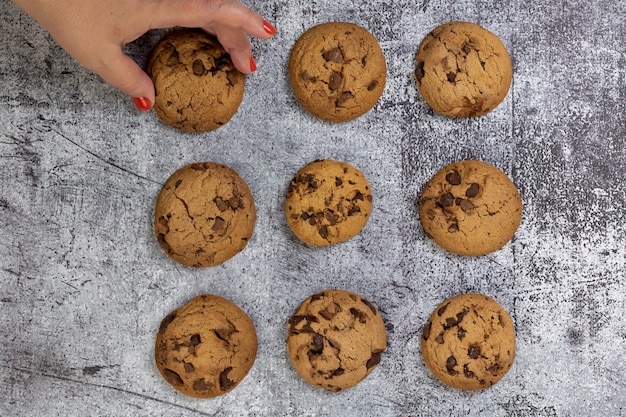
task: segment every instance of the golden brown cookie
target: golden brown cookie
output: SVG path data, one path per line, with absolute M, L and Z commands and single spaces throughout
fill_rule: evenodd
M 245 312 L 229 300 L 214 295 L 206 294 L 195 297 L 187 304 L 175 310 L 162 320 L 156 339 L 155 348 L 155 358 L 157 367 L 162 376 L 177 390 L 192 397 L 206 398 L 219 396 L 233 389 L 246 375 L 255 361 L 257 349 L 257 339 L 254 324 Z
M 334 122 L 341 122 L 357 118 L 371 109 L 382 95 L 386 81 L 386 63 L 384 55 L 376 39 L 364 28 L 353 23 L 339 22 L 331 22 L 315 26 L 306 31 L 296 42 L 291 52 L 289 63 L 289 74 L 292 87 L 297 98 L 306 110 L 321 119 Z
M 185 265 L 199 267 L 213 266 L 224 262 L 243 250 L 253 232 L 256 218 L 255 206 L 252 194 L 245 181 L 232 168 L 219 164 L 207 162 L 191 164 L 177 170 L 166 182 L 157 199 L 154 223 L 155 233 L 161 246 L 168 256 Z
M 347 163 L 331 160 L 317 160 L 302 168 L 295 176 L 290 183 L 286 197 L 285 208 L 287 220 L 295 235 L 304 242 L 311 245 L 322 246 L 345 241 L 358 234 L 368 221 L 372 205 L 372 195 L 370 187 L 364 175 L 359 170 Z
M 437 27 L 427 35 L 420 45 L 416 56 L 417 64 L 415 72 L 417 86 L 425 101 L 437 112 L 445 115 L 459 117 L 474 117 L 483 115 L 491 111 L 503 101 L 509 90 L 512 79 L 512 63 L 507 49 L 496 35 L 476 24 L 467 22 L 450 22 Z
M 422 344 L 422 352 L 425 363 L 437 378 L 452 387 L 464 390 L 480 390 L 490 387 L 500 380 L 510 369 L 514 361 L 516 344 L 514 325 L 508 313 L 493 298 L 480 294 L 464 294 L 446 300 L 435 309 L 423 329 Z
M 147 71 L 154 83 L 156 92 L 154 110 L 164 123 L 186 132 L 203 132 L 216 129 L 228 122 L 237 111 L 243 99 L 245 78 L 234 66 L 229 55 L 216 39 L 203 32 L 189 30 L 173 31 L 161 40 L 152 53 L 147 66 Z
M 459 255 L 476 256 L 488 254 L 501 248 L 511 239 L 520 225 L 522 213 L 522 201 L 518 190 L 506 174 L 494 166 L 478 160 L 465 160 L 448 165 L 436 173 L 426 185 L 419 199 L 420 220 L 426 234 L 444 249 Z
M 382 319 L 375 306 L 367 300 L 351 292 L 335 289 L 329 289 L 310 296 L 300 305 L 295 313 L 288 321 L 288 352 L 295 369 L 304 380 L 313 385 L 331 391 L 339 391 L 352 387 L 369 375 L 381 359 L 381 353 L 386 350 L 386 330 Z

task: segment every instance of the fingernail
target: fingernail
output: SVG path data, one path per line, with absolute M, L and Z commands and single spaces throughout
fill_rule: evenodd
M 271 35 L 275 34 L 276 33 L 276 29 L 273 25 L 266 21 L 263 22 L 263 27 L 266 32 Z
M 251 57 L 250 60 L 250 68 L 251 72 L 254 72 L 256 69 L 256 63 L 253 57 Z
M 133 100 L 137 108 L 141 111 L 145 111 L 149 110 L 152 106 L 152 105 L 149 99 L 144 97 L 136 97 L 138 98 L 133 98 Z

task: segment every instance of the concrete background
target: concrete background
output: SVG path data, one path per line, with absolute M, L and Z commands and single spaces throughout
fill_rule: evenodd
M 0 411 L 1 416 L 367 416 L 515 416 L 626 416 L 626 270 L 625 219 L 626 1 L 553 1 L 549 2 L 462 0 L 457 1 L 247 0 L 279 30 L 273 41 L 252 41 L 259 70 L 248 77 L 244 100 L 236 116 L 220 130 L 204 134 L 183 134 L 162 124 L 153 112 L 141 115 L 127 98 L 76 64 L 39 26 L 8 1 L 0 3 Z M 163 182 L 179 167 L 194 161 L 212 161 L 230 165 L 248 182 L 256 198 L 258 217 L 254 234 L 245 251 L 221 266 L 202 270 L 183 267 L 165 257 L 152 233 L 153 205 Z M 258 329 L 259 353 L 251 372 L 233 392 L 212 400 L 189 399 L 171 389 L 155 369 L 152 349 L 159 322 L 167 313 L 204 291 L 232 299 L 252 317 Z M 375 372 L 352 390 L 332 394 L 309 386 L 293 371 L 286 353 L 286 321 L 304 297 L 331 286 L 358 292 L 379 306 L 388 329 L 389 348 Z M 519 187 L 525 204 L 521 227 L 507 247 L 489 256 L 468 259 L 446 253 L 431 242 L 420 228 L 415 204 L 423 185 L 440 166 L 463 158 L 478 158 L 502 168 Z M 291 45 L 311 25 L 334 20 L 348 20 L 368 28 L 381 43 L 388 62 L 388 84 L 375 109 L 356 120 L 341 124 L 322 123 L 302 110 L 291 91 L 286 68 Z M 514 60 L 514 85 L 503 103 L 489 115 L 473 120 L 456 120 L 434 114 L 422 100 L 413 82 L 414 56 L 423 37 L 437 25 L 453 20 L 472 20 L 499 35 Z M 514 368 L 493 388 L 474 394 L 442 386 L 427 370 L 420 355 L 420 329 L 435 306 L 447 297 L 466 292 L 482 292 L 495 298 L 510 312 L 516 326 L 518 349 Z M 363 171 L 374 189 L 374 210 L 365 230 L 351 241 L 323 249 L 303 246 L 288 229 L 282 206 L 288 182 L 299 168 L 317 157 L 347 161 Z M 163 33 L 151 31 L 126 49 L 140 63 Z

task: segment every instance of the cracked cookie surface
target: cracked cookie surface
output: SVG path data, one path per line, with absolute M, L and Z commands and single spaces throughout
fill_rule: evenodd
M 257 339 L 254 324 L 247 314 L 231 301 L 214 295 L 204 294 L 194 298 L 185 305 L 173 311 L 162 320 L 156 339 L 155 348 L 155 359 L 157 367 L 164 379 L 180 392 L 193 397 L 204 398 L 215 397 L 232 390 L 245 377 L 255 361 L 257 349 Z
M 216 39 L 204 33 L 189 30 L 171 32 L 158 43 L 148 60 L 147 71 L 154 83 L 156 93 L 154 109 L 161 120 L 170 126 L 186 132 L 202 132 L 214 130 L 227 123 L 237 111 L 243 98 L 245 79 L 244 75 L 235 68 L 229 55 Z
M 370 374 L 381 359 L 381 354 L 387 347 L 385 326 L 379 312 L 372 303 L 356 294 L 344 290 L 330 289 L 315 294 L 305 299 L 288 322 L 288 352 L 295 369 L 304 380 L 313 385 L 331 391 L 340 391 L 354 386 Z
M 363 173 L 351 165 L 344 162 L 329 160 L 316 160 L 302 168 L 291 181 L 288 188 L 285 205 L 285 210 L 288 223 L 296 236 L 305 243 L 316 246 L 323 246 L 345 241 L 353 237 L 360 232 L 367 222 L 370 216 L 373 198 L 370 187 Z
M 512 63 L 507 49 L 496 35 L 476 24 L 468 22 L 451 22 L 439 26 L 429 33 L 420 45 L 416 57 L 417 63 L 415 73 L 417 87 L 427 104 L 438 113 L 456 117 L 476 117 L 489 113 L 503 101 L 509 90 L 512 79 Z
M 436 308 L 423 328 L 421 341 L 423 358 L 427 366 L 439 380 L 455 388 L 466 390 L 479 390 L 491 387 L 503 377 L 513 365 L 516 345 L 514 325 L 508 313 L 493 298 L 480 294 L 463 294 L 446 300 Z
M 353 23 L 341 22 L 330 22 L 315 26 L 306 31 L 296 42 L 291 52 L 289 62 L 289 77 L 294 92 L 299 101 L 305 109 L 320 119 L 335 122 L 341 122 L 357 118 L 371 109 L 382 95 L 386 81 L 386 63 L 384 55 L 376 39 L 364 28 Z
M 206 162 L 190 164 L 179 169 L 168 179 L 158 196 L 155 209 L 154 228 L 159 243 L 168 256 L 180 263 L 188 266 L 203 267 L 217 265 L 229 259 L 244 249 L 253 232 L 256 218 L 256 211 L 252 194 L 246 182 L 232 169 L 220 164 Z
M 450 164 L 442 168 L 429 180 L 420 196 L 419 203 L 420 221 L 425 232 L 435 243 L 447 250 L 456 254 L 470 256 L 480 256 L 496 251 L 505 245 L 513 236 L 521 223 L 522 211 L 522 201 L 518 189 L 504 172 L 494 166 L 478 160 L 466 160 Z

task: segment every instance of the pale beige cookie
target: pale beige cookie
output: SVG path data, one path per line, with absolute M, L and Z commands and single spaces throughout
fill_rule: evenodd
M 476 24 L 467 22 L 450 22 L 437 27 L 427 35 L 420 45 L 416 56 L 417 64 L 415 72 L 417 86 L 425 101 L 435 111 L 445 115 L 459 117 L 472 117 L 484 115 L 491 111 L 503 101 L 509 90 L 512 79 L 512 63 L 507 49 L 496 35 Z
M 148 62 L 147 71 L 154 83 L 156 92 L 154 110 L 164 123 L 186 132 L 203 132 L 216 129 L 228 122 L 237 111 L 243 99 L 245 79 L 244 75 L 235 68 L 229 55 L 215 38 L 203 32 L 188 30 L 174 31 L 164 37 L 155 48 Z
M 504 172 L 489 164 L 476 160 L 465 160 L 448 165 L 436 173 L 426 185 L 419 199 L 419 207 L 420 221 L 427 236 L 446 250 L 460 255 L 475 256 L 484 255 L 500 249 L 511 239 L 520 225 L 522 214 L 522 200 L 517 188 Z
M 290 54 L 289 67 L 290 82 L 296 96 L 304 108 L 314 115 L 321 119 L 334 122 L 341 122 L 357 118 L 371 109 L 382 95 L 386 81 L 386 63 L 384 55 L 376 39 L 364 28 L 356 24 L 344 22 L 330 22 L 315 26 L 306 31 L 296 42 Z
M 311 245 L 322 246 L 345 241 L 359 233 L 368 221 L 372 206 L 372 193 L 369 185 L 363 173 L 351 165 L 346 163 L 332 160 L 317 160 L 302 168 L 295 176 L 290 183 L 286 197 L 285 208 L 287 220 L 295 235 L 304 242 Z
M 215 397 L 232 390 L 245 377 L 255 361 L 257 349 L 257 339 L 254 324 L 247 314 L 229 300 L 214 295 L 207 294 L 196 297 L 185 305 L 175 310 L 162 320 L 156 339 L 155 348 L 155 358 L 157 367 L 162 376 L 177 390 L 189 396 L 201 398 Z
M 464 390 L 480 390 L 490 387 L 500 380 L 511 368 L 514 362 L 516 341 L 514 326 L 509 314 L 492 298 L 481 294 L 464 294 L 446 300 L 435 309 L 424 327 L 422 339 L 422 352 L 425 363 L 437 378 L 452 387 Z
M 207 162 L 190 164 L 176 171 L 166 182 L 157 199 L 154 217 L 154 228 L 159 243 L 168 256 L 187 266 L 202 267 L 217 265 L 229 259 L 244 249 L 253 232 L 256 218 L 255 206 L 252 194 L 246 182 L 232 169 L 220 164 Z
M 386 330 L 382 319 L 375 306 L 366 299 L 348 291 L 333 289 L 329 289 L 310 296 L 299 307 L 288 323 L 288 352 L 295 369 L 304 380 L 313 385 L 331 391 L 340 391 L 354 386 L 370 374 L 381 359 L 381 353 L 387 349 Z

